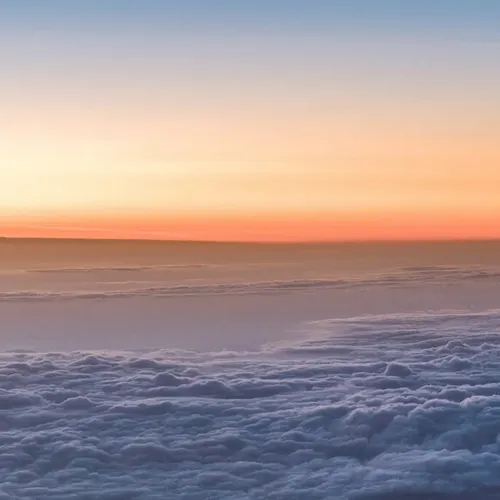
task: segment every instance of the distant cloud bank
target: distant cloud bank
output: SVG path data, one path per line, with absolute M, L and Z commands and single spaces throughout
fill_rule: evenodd
M 425 284 L 451 284 L 463 281 L 482 281 L 487 280 L 498 281 L 500 277 L 500 269 L 492 267 L 469 266 L 471 267 L 425 266 L 421 267 L 407 267 L 380 274 L 347 277 L 323 278 L 319 279 L 313 278 L 248 282 L 183 284 L 179 283 L 161 285 L 158 281 L 149 283 L 143 280 L 135 282 L 133 280 L 120 282 L 122 288 L 109 290 L 88 290 L 55 291 L 21 290 L 0 292 L 0 301 L 35 301 L 111 299 L 142 297 L 159 297 L 225 295 L 234 295 L 291 293 L 297 291 L 328 289 L 345 289 L 382 286 L 393 287 L 417 286 Z M 93 273 L 97 275 L 104 273 L 128 274 L 152 271 L 207 267 L 201 264 L 181 266 L 158 266 L 69 268 L 28 270 L 27 273 L 48 273 L 52 274 L 65 273 Z

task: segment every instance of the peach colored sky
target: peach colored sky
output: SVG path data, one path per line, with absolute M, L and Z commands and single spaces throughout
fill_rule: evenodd
M 36 30 L 37 19 L 14 18 L 1 36 L 0 61 L 6 77 L 0 81 L 0 233 L 7 236 L 157 238 L 236 240 L 440 239 L 500 237 L 500 99 L 499 40 L 480 27 L 484 19 L 469 16 L 432 29 L 425 16 L 415 26 L 404 9 L 393 19 L 388 11 L 379 30 L 359 27 L 358 12 L 344 13 L 346 27 L 320 24 L 321 14 L 308 16 L 302 28 L 275 22 L 262 31 L 263 17 L 234 19 L 218 31 L 202 18 L 197 31 L 164 31 L 155 24 L 152 12 L 140 12 L 107 28 L 92 22 L 107 14 L 96 9 L 86 19 L 69 10 L 54 13 L 44 21 L 54 29 Z M 395 26 L 407 23 L 411 30 L 393 31 Z M 230 23 L 242 23 L 239 30 L 229 29 Z M 157 18 L 166 8 L 158 4 Z M 461 24 L 474 22 L 467 31 Z

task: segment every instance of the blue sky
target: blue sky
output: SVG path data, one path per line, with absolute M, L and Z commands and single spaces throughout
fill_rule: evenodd
M 184 0 L 180 1 L 144 0 L 43 0 L 2 1 L 0 6 L 1 24 L 7 27 L 33 29 L 85 29 L 91 26 L 111 28 L 129 25 L 136 28 L 163 27 L 170 29 L 180 29 L 238 31 L 242 29 L 268 29 L 274 32 L 287 32 L 291 30 L 333 30 L 339 33 L 352 33 L 356 32 L 386 34 L 427 34 L 481 37 L 497 36 L 500 22 L 500 3 L 495 0 L 341 0 L 257 0 L 247 1 L 213 0 Z

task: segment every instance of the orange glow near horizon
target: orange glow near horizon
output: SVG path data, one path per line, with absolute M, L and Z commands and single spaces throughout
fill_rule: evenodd
M 0 236 L 267 241 L 500 238 L 500 167 L 498 93 L 500 77 L 497 45 L 480 41 L 464 45 L 452 37 L 446 41 L 406 38 L 337 37 L 333 32 L 322 37 L 291 32 L 286 38 L 240 36 L 234 33 L 195 35 L 151 33 L 143 25 L 136 39 L 124 30 L 97 35 L 82 25 L 79 34 L 57 30 L 40 35 L 39 44 L 32 41 L 33 32 L 20 40 L 15 30 L 9 35 L 17 56 L 5 62 L 12 65 L 12 77 L 0 81 L 2 112 L 0 119 Z
M 417 118 L 401 132 L 385 113 L 386 126 L 379 130 L 367 119 L 366 123 L 341 127 L 330 119 L 321 126 L 309 117 L 290 129 L 283 118 L 277 119 L 275 132 L 259 128 L 265 117 L 252 126 L 242 117 L 242 129 L 220 128 L 210 142 L 207 137 L 214 133 L 207 122 L 202 127 L 195 119 L 188 130 L 176 132 L 177 140 L 165 144 L 145 131 L 138 135 L 137 123 L 142 123 L 146 130 L 151 124 L 146 117 L 130 119 L 135 129 L 114 131 L 105 115 L 96 121 L 97 130 L 86 139 L 80 125 L 75 130 L 55 124 L 50 133 L 9 130 L 0 146 L 0 163 L 10 167 L 0 170 L 0 235 L 29 237 L 124 238 L 241 241 L 378 240 L 500 238 L 500 168 L 500 154 L 491 128 L 469 130 L 464 120 L 453 123 L 448 116 L 439 128 L 426 119 L 419 127 Z M 190 136 L 194 140 L 190 147 L 186 138 Z
M 497 215 L 470 216 L 458 218 L 452 214 L 422 217 L 421 213 L 409 212 L 398 216 L 379 214 L 366 215 L 358 214 L 316 214 L 288 216 L 248 215 L 217 216 L 153 217 L 124 216 L 106 217 L 59 217 L 51 216 L 0 221 L 1 234 L 6 237 L 29 238 L 123 239 L 219 241 L 264 242 L 304 242 L 428 240 L 500 239 L 500 232 Z

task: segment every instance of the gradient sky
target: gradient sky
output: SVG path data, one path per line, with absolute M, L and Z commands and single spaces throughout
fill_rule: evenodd
M 120 0 L 9 0 L 0 2 L 0 235 L 269 240 L 452 238 L 500 237 L 500 2 L 496 0 L 301 0 L 204 1 Z

